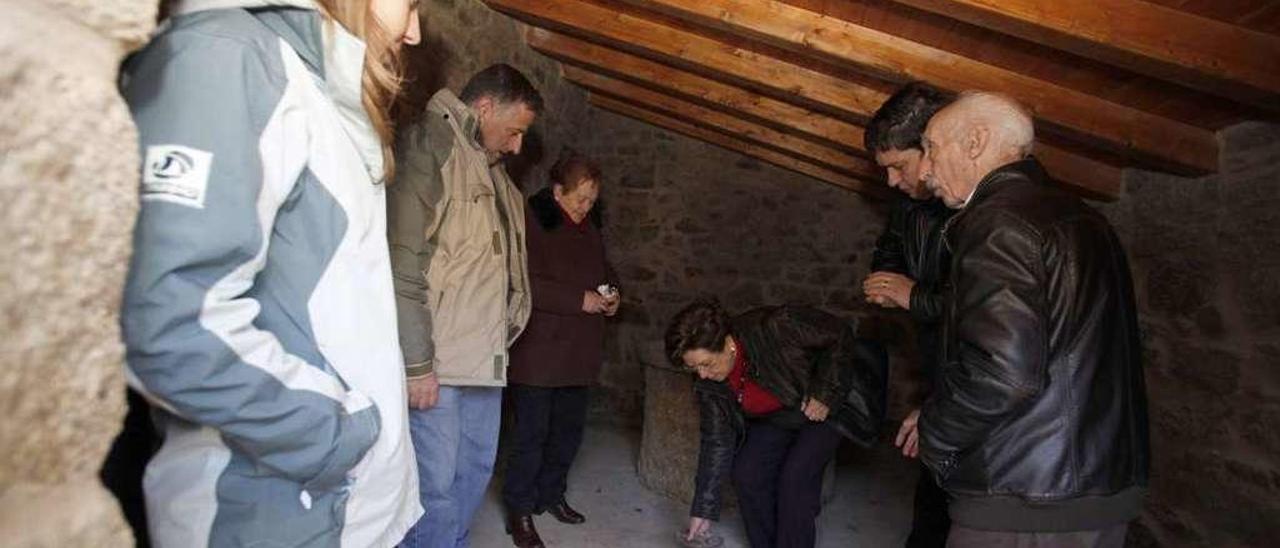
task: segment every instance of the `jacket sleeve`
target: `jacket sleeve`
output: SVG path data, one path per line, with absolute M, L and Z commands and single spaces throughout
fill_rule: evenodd
M 441 171 L 453 145 L 445 131 L 432 131 L 430 115 L 424 120 L 404 133 L 397 144 L 396 156 L 399 161 L 397 182 L 389 188 L 388 211 L 388 237 L 396 298 L 400 346 L 402 350 L 408 378 L 418 378 L 433 372 L 435 353 L 430 295 L 439 289 L 430 288 L 427 274 L 438 248 L 438 233 L 449 198 Z
M 884 231 L 877 239 L 873 253 L 870 268 L 872 272 L 886 271 L 907 275 L 908 271 L 903 242 L 906 220 L 903 209 L 900 202 L 895 202 L 891 207 Z
M 939 372 L 935 393 L 926 403 L 920 419 L 921 459 L 944 481 L 963 453 L 980 443 L 994 426 L 1039 395 L 1046 382 L 1047 342 L 1041 269 L 1041 237 L 1018 219 L 996 213 L 967 226 L 958 243 L 956 319 L 951 339 L 957 346 Z
M 258 298 L 258 277 L 271 260 L 269 245 L 278 211 L 294 191 L 305 164 L 309 137 L 301 99 L 291 96 L 260 52 L 239 42 L 215 37 L 170 36 L 162 40 L 190 39 L 190 43 L 153 46 L 128 64 L 122 90 L 137 124 L 143 158 L 140 208 L 134 234 L 134 249 L 122 303 L 121 326 L 127 353 L 127 379 L 135 389 L 179 419 L 216 429 L 227 444 L 273 474 L 300 483 L 304 489 L 324 491 L 337 488 L 377 438 L 380 426 L 377 410 L 367 397 L 348 388 L 326 363 L 313 340 L 291 340 L 287 348 L 276 334 L 256 325 L 262 306 Z
M 940 321 L 945 303 L 944 297 L 939 287 L 942 284 L 936 284 L 932 287 L 926 287 L 920 283 L 916 283 L 913 287 L 910 296 L 910 313 L 915 322 L 931 324 Z
M 734 430 L 734 418 L 732 414 L 737 412 L 714 396 L 695 390 L 699 410 L 700 430 L 700 446 L 695 479 L 695 489 L 690 512 L 691 516 L 715 520 L 719 520 L 721 503 L 721 487 L 731 469 L 736 448 L 737 434 Z
M 787 306 L 770 321 L 776 322 L 772 329 L 787 343 L 802 348 L 810 363 L 810 368 L 806 396 L 816 399 L 835 411 L 850 387 L 852 373 L 855 367 L 855 340 L 851 324 L 842 319 L 813 308 L 798 306 Z
M 888 359 L 883 347 L 872 341 L 860 339 L 855 335 L 854 326 L 843 319 L 812 308 L 802 307 L 788 307 L 792 325 L 788 339 L 802 345 L 813 364 L 809 381 L 808 396 L 825 404 L 833 415 L 838 412 L 853 413 L 852 420 L 841 423 L 849 429 L 848 435 L 858 443 L 868 446 L 877 439 L 886 408 Z

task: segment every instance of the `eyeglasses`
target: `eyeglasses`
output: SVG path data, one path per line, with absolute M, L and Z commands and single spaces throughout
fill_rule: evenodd
M 713 361 L 709 360 L 705 360 L 705 361 L 693 364 L 686 364 L 686 368 L 691 371 L 698 371 L 712 368 L 715 365 Z

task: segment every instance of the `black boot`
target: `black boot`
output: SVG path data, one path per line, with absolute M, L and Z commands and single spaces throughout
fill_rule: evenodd
M 507 533 L 511 535 L 514 545 L 518 548 L 546 548 L 540 537 L 532 520 L 532 516 L 526 514 L 524 515 L 512 516 L 508 518 L 506 529 Z
M 585 516 L 570 507 L 563 498 L 560 501 L 544 509 L 548 512 L 560 522 L 568 524 L 580 524 L 586 521 Z

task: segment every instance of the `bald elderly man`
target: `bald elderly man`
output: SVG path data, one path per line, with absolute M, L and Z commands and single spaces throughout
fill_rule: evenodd
M 920 456 L 953 498 L 948 547 L 1122 547 L 1129 521 L 1138 515 L 1144 500 L 1150 457 L 1146 400 L 1133 289 L 1124 251 L 1106 218 L 1074 196 L 1051 184 L 1031 153 L 1034 134 L 1032 119 L 1025 107 L 1002 95 L 969 91 L 933 117 L 924 134 L 922 176 L 931 190 L 950 208 L 958 210 L 945 228 L 945 240 L 953 254 L 950 276 L 950 307 L 945 319 L 944 358 L 934 395 L 925 403 L 919 422 Z

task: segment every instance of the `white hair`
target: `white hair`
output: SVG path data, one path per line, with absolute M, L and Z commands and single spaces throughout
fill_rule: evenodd
M 1025 158 L 1032 153 L 1035 136 L 1033 116 L 1030 110 L 1014 99 L 999 93 L 973 90 L 962 92 L 952 106 L 956 110 L 965 112 L 973 122 L 982 123 L 991 129 L 997 147 L 1011 149 L 1018 159 Z

